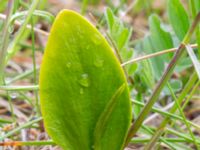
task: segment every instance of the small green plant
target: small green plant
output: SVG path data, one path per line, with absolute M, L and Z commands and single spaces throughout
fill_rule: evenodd
M 93 149 L 98 150 L 116 150 L 123 149 L 127 134 L 131 121 L 131 104 L 126 79 L 121 68 L 119 63 L 112 50 L 102 35 L 85 19 L 76 13 L 68 10 L 63 10 L 57 17 L 52 27 L 46 48 L 40 73 L 40 87 L 41 107 L 45 125 L 47 131 L 54 141 L 64 149 L 78 150 L 81 148 L 85 150 Z

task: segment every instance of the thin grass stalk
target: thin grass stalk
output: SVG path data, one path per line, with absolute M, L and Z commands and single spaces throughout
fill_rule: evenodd
M 190 143 L 194 143 L 193 139 L 187 134 L 186 134 L 176 131 L 175 130 L 168 127 L 166 129 L 167 133 L 168 131 L 171 135 L 172 133 L 175 137 L 176 136 L 180 138 L 184 138 L 186 141 L 186 142 Z M 153 133 L 151 134 L 156 134 L 154 133 L 158 130 L 156 128 L 152 128 L 142 125 L 142 128 L 145 128 L 151 131 Z M 200 138 L 198 137 L 196 137 L 196 140 L 199 145 L 200 143 Z M 162 136 L 161 138 L 163 138 Z
M 192 90 L 188 97 L 186 99 L 182 107 L 182 110 L 184 110 L 187 105 L 189 101 L 192 97 L 198 88 L 200 84 L 200 79 L 195 85 Z
M 147 143 L 152 139 L 150 138 L 146 138 L 142 137 L 142 138 L 137 137 L 133 139 L 132 139 L 130 143 L 135 144 Z M 167 142 L 176 143 L 176 142 L 178 143 L 182 143 L 189 142 L 187 141 L 183 138 L 164 138 Z M 161 140 L 158 141 L 161 142 Z
M 36 64 L 35 49 L 35 39 L 34 26 L 33 17 L 31 20 L 31 27 L 32 25 L 31 31 L 32 47 L 32 53 L 33 69 L 34 83 L 35 85 L 39 84 L 37 82 L 37 69 Z M 38 116 L 40 116 L 41 112 L 40 114 L 39 98 L 38 91 L 36 90 L 34 91 L 35 97 L 36 111 Z
M 21 27 L 16 36 L 14 39 L 14 41 L 9 45 L 8 50 L 8 54 L 6 60 L 6 62 L 15 54 L 17 49 L 14 49 L 14 48 L 19 42 L 21 38 L 21 37 L 25 31 L 26 27 L 28 24 L 28 23 L 31 19 L 33 13 L 40 1 L 41 0 L 33 0 L 32 4 L 31 5 L 29 10 L 28 11 L 27 16 L 25 20 L 21 26 Z
M 12 123 L 12 121 L 10 120 L 8 120 L 0 118 L 0 123 Z
M 169 128 L 166 128 L 166 131 L 174 135 L 185 139 L 185 141 L 186 139 L 188 143 L 194 143 L 193 138 L 192 140 L 188 134 L 185 134 L 181 133 Z M 200 144 L 200 138 L 195 137 L 198 144 Z
M 168 87 L 173 98 L 175 102 L 176 106 L 178 109 L 183 119 L 184 124 L 185 123 L 188 130 L 192 139 L 193 139 L 194 143 L 195 144 L 197 149 L 199 149 L 199 147 L 197 143 L 194 135 L 193 132 L 192 132 L 190 127 L 191 127 L 186 118 L 182 110 L 177 98 L 176 97 L 169 83 L 167 83 Z M 159 139 L 161 135 L 162 135 L 165 128 L 164 127 L 161 129 L 157 132 L 156 132 L 149 142 L 145 147 L 145 150 L 148 150 L 153 149 L 156 143 Z
M 196 56 L 196 55 L 193 50 L 189 45 L 186 45 L 186 49 L 191 61 L 192 61 L 192 63 L 197 74 L 199 78 L 200 81 L 200 63 Z
M 185 45 L 188 44 L 191 37 L 194 31 L 200 20 L 200 13 L 198 13 L 198 14 L 189 30 L 186 35 L 184 39 L 178 49 L 173 58 L 169 64 L 167 68 L 162 77 L 156 86 L 156 87 L 153 92 L 148 102 L 141 112 L 137 119 L 135 121 L 131 126 L 129 131 L 127 137 L 125 144 L 125 146 L 127 146 L 129 142 L 130 142 L 132 138 L 141 126 L 144 120 L 148 114 L 150 112 L 153 105 L 157 100 L 158 99 L 161 92 L 168 80 L 171 76 L 176 65 L 178 61 L 184 53 Z
M 27 86 L 0 86 L 0 90 L 11 91 L 30 91 L 39 90 L 39 86 L 37 85 L 31 85 Z
M 15 141 L 11 142 L 4 142 L 0 143 L 0 146 L 4 146 L 2 147 L 9 146 L 15 147 L 18 146 L 43 146 L 52 145 L 56 145 L 56 143 L 52 141 Z
M 183 121 L 183 118 L 175 114 L 165 111 L 162 110 L 158 108 L 154 107 L 152 107 L 152 111 L 158 113 L 163 116 L 166 117 L 170 117 L 170 118 L 178 120 Z M 198 130 L 200 130 L 200 126 L 199 125 L 188 120 L 186 121 L 192 126 Z M 140 106 L 144 107 L 146 105 L 144 103 L 136 101 L 137 100 L 131 100 L 134 104 L 139 106 L 142 107 Z
M 160 140 L 169 147 L 173 150 L 176 150 L 176 148 L 169 142 L 164 139 L 165 138 L 160 137 Z M 154 133 L 155 132 L 146 126 L 142 125 L 142 128 L 147 131 L 150 135 L 153 135 Z
M 176 97 L 174 92 L 173 92 L 172 88 L 169 83 L 169 81 L 167 85 L 173 98 L 178 109 L 180 113 L 187 128 L 190 134 L 191 138 L 192 138 L 197 149 L 199 150 L 199 145 L 198 145 L 195 137 L 191 129 L 190 123 L 189 125 L 183 111 L 182 110 L 180 105 Z
M 189 2 L 190 6 L 190 10 L 193 18 L 195 18 L 196 15 L 198 10 L 196 10 L 195 5 L 195 0 L 190 0 Z M 198 47 L 198 58 L 200 58 L 200 24 L 196 30 L 196 36 Z
M 3 30 L 3 35 L 2 35 L 3 37 L 2 46 L 0 50 L 0 85 L 6 85 L 4 75 L 6 64 L 5 59 L 6 61 L 7 49 L 9 41 L 9 34 L 10 36 L 9 29 L 9 23 L 14 10 L 15 1 L 11 0 L 9 0 L 8 3 L 8 5 L 6 15 L 7 16 L 6 19 Z M 14 123 L 15 121 L 15 116 L 13 110 L 13 106 L 11 100 L 11 98 L 8 91 L 6 91 L 6 95 L 8 99 L 10 110 L 13 121 Z
M 180 105 L 181 103 L 192 88 L 196 81 L 197 81 L 198 77 L 196 73 L 197 72 L 194 72 L 191 77 L 190 79 L 185 86 L 185 87 L 178 98 L 178 100 L 177 100 Z M 161 123 L 157 130 L 156 129 L 156 133 L 153 135 L 152 139 L 154 140 L 153 142 L 155 143 L 163 133 L 166 130 L 166 126 L 168 122 L 171 118 L 170 117 L 166 117 Z M 172 114 L 176 112 L 177 106 L 175 103 L 174 105 L 169 112 L 170 113 Z
M 8 85 L 12 83 L 21 79 L 23 79 L 33 74 L 34 73 L 34 69 L 31 69 L 27 71 L 22 73 L 7 81 L 6 80 L 6 85 Z M 36 68 L 37 74 L 39 71 L 39 67 Z
M 175 52 L 179 49 L 177 48 L 170 48 L 172 49 L 168 49 L 157 52 L 150 54 L 149 54 L 139 57 L 132 59 L 121 64 L 121 66 L 125 66 L 131 64 L 144 60 L 158 56 L 163 55 L 167 53 Z M 198 46 L 197 44 L 191 44 L 190 47 L 195 48 L 199 47 Z
M 4 135 L 0 136 L 0 141 L 4 140 L 4 139 L 9 137 L 13 135 L 21 130 L 25 128 L 27 128 L 34 124 L 35 123 L 36 123 L 42 120 L 42 117 L 40 117 L 36 119 L 28 122 L 10 131 Z
M 8 3 L 6 14 L 7 17 L 6 17 L 3 29 L 2 31 L 3 31 L 2 35 L 3 39 L 2 41 L 2 45 L 0 49 L 0 85 L 4 84 L 3 83 L 4 77 L 3 78 L 4 74 L 5 62 L 7 51 L 8 44 L 9 40 L 9 30 L 8 32 L 9 26 L 9 21 L 11 17 L 13 10 L 13 5 L 14 1 L 13 0 L 9 0 Z

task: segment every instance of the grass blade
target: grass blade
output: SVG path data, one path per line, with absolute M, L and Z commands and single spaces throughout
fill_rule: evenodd
M 192 48 L 190 47 L 192 46 L 186 45 L 186 49 L 191 59 L 195 69 L 200 80 L 200 63 L 197 58 Z

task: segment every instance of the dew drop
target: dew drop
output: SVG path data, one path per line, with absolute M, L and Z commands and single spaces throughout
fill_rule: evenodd
M 14 31 L 14 26 L 12 25 L 11 24 L 8 28 L 8 31 L 11 35 Z
M 102 41 L 100 35 L 96 34 L 92 37 L 92 41 L 97 45 L 100 45 Z
M 15 99 L 19 96 L 18 95 L 17 93 L 13 93 L 9 96 L 13 99 Z
M 67 68 L 70 68 L 71 67 L 71 63 L 69 62 L 66 64 Z
M 89 79 L 88 74 L 82 74 L 80 80 L 79 81 L 80 85 L 82 85 L 84 87 L 89 87 Z
M 96 67 L 102 67 L 104 62 L 104 60 L 100 59 L 95 59 L 94 64 Z
M 82 87 L 80 90 L 80 93 L 81 95 L 84 94 L 84 91 Z
M 86 48 L 86 50 L 89 50 L 90 49 L 90 45 L 87 45 Z

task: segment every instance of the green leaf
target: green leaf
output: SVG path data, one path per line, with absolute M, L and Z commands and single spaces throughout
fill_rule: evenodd
M 173 42 L 171 36 L 168 32 L 164 30 L 161 24 L 160 18 L 156 15 L 154 14 L 149 17 L 150 35 L 144 38 L 143 42 L 142 43 L 143 48 L 148 52 L 146 53 L 154 53 L 163 50 L 168 49 L 173 47 Z M 168 61 L 170 57 L 169 56 L 171 55 L 167 54 L 165 55 L 164 55 L 154 58 L 151 59 L 156 79 L 159 79 L 163 72 L 165 67 L 165 65 Z
M 198 0 L 190 0 L 189 3 L 190 9 L 192 13 L 192 17 L 194 18 L 200 10 L 200 1 Z
M 107 8 L 105 16 L 106 16 L 106 20 L 108 25 L 109 33 L 112 38 L 112 40 L 116 43 L 117 47 L 119 50 L 120 51 L 124 50 L 122 49 L 126 47 L 127 47 L 128 41 L 129 41 L 132 34 L 132 29 L 130 29 L 124 26 L 123 22 L 118 18 L 116 17 L 110 8 Z
M 182 41 L 187 32 L 189 28 L 189 19 L 187 14 L 183 6 L 179 0 L 168 0 L 168 4 L 167 8 L 169 20 L 171 23 L 174 30 L 180 41 Z
M 171 48 L 173 47 L 173 42 L 171 36 L 169 32 L 165 31 L 161 24 L 160 18 L 156 15 L 154 14 L 149 17 L 149 23 L 151 35 L 152 45 L 154 49 L 154 51 L 159 51 Z
M 149 10 L 151 7 L 153 0 L 147 0 L 149 1 L 143 0 L 135 0 L 132 7 L 132 11 L 133 13 L 137 13 L 141 11 L 142 9 L 147 10 Z
M 132 33 L 132 29 L 125 26 L 123 22 L 117 17 L 114 14 L 110 8 L 107 8 L 105 15 L 106 16 L 106 20 L 108 27 L 108 32 L 110 36 L 113 43 L 115 43 L 120 55 L 122 59 L 122 61 L 126 61 L 131 59 L 133 56 L 133 52 L 134 50 L 129 46 L 130 40 Z M 126 70 L 128 71 L 129 75 L 133 75 L 137 67 L 135 63 L 134 65 L 128 66 L 126 66 Z
M 101 150 L 122 150 L 124 143 L 131 121 L 131 104 L 129 96 L 128 88 L 124 74 L 119 62 L 104 37 L 99 33 L 95 27 L 91 25 L 88 21 L 78 14 L 72 11 L 63 10 L 56 18 L 50 33 L 45 52 L 41 68 L 39 85 L 40 89 L 41 107 L 45 126 L 48 133 L 55 142 L 65 150 L 81 150 L 79 149 L 88 150 L 97 149 L 101 148 Z M 100 124 L 99 120 L 102 115 L 104 116 L 109 111 L 109 119 L 105 121 L 104 127 L 97 132 L 102 134 L 100 140 L 95 142 L 95 129 L 98 124 Z M 123 84 L 125 85 L 124 90 L 119 92 L 117 92 Z M 115 101 L 112 110 L 107 109 L 111 109 L 110 104 L 111 101 Z M 95 147 L 96 142 L 100 143 L 99 147 Z M 117 94 L 119 96 L 112 97 Z
M 113 25 L 115 21 L 115 17 L 111 9 L 109 8 L 107 8 L 106 11 L 105 15 L 106 17 L 107 22 L 110 32 L 112 29 Z
M 130 38 L 130 33 L 132 33 L 132 31 L 130 31 L 126 28 L 124 28 L 120 34 L 119 38 L 118 39 L 118 45 L 119 49 L 122 49 L 126 44 Z
M 198 0 L 193 1 L 195 2 L 195 6 L 197 13 L 200 11 L 200 1 Z
M 140 74 L 139 74 L 142 81 L 148 88 L 146 89 L 152 89 L 155 84 L 153 78 L 152 80 L 153 76 L 153 72 L 152 67 L 149 61 L 147 60 L 145 60 L 140 63 L 141 65 L 141 69 L 140 67 L 141 71 L 140 69 Z

